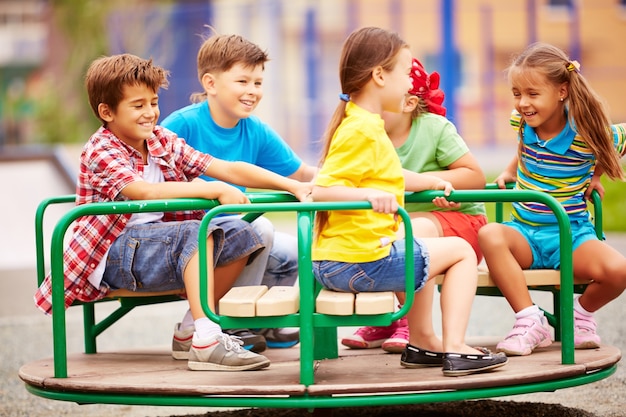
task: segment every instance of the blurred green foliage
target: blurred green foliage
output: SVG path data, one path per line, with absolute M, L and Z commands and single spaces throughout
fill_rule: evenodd
M 156 4 L 170 4 L 173 0 L 136 0 L 132 2 L 125 0 L 87 1 L 65 0 L 50 0 L 50 19 L 51 31 L 50 54 L 55 54 L 48 59 L 48 65 L 42 71 L 41 92 L 38 96 L 34 107 L 35 137 L 38 142 L 52 144 L 84 142 L 98 128 L 100 123 L 91 110 L 84 86 L 84 76 L 89 66 L 94 59 L 111 53 L 109 45 L 110 31 L 110 17 L 112 12 L 140 13 L 147 7 L 152 7 Z
M 53 0 L 51 4 L 51 24 L 55 33 L 51 50 L 56 56 L 50 58 L 51 68 L 45 68 L 41 92 L 35 105 L 34 112 L 37 139 L 44 143 L 66 143 L 86 141 L 87 137 L 97 129 L 99 122 L 93 115 L 89 106 L 83 82 L 85 73 L 92 60 L 108 52 L 106 20 L 111 10 L 121 4 L 121 0 L 93 1 Z

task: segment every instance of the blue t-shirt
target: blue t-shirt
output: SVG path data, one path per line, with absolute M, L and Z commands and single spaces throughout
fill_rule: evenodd
M 219 159 L 230 161 L 243 161 L 256 165 L 283 176 L 290 176 L 300 168 L 302 161 L 274 130 L 256 116 L 252 115 L 244 119 L 240 119 L 236 126 L 232 128 L 223 128 L 216 124 L 211 116 L 207 100 L 187 106 L 172 113 L 161 122 L 162 126 L 174 132 L 191 146 L 200 151 L 211 155 Z M 207 181 L 214 179 L 203 176 Z M 243 190 L 244 187 L 234 185 Z

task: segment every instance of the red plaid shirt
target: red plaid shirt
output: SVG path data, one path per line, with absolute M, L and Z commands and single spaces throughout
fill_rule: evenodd
M 76 205 L 95 202 L 120 201 L 128 200 L 120 193 L 126 186 L 135 181 L 143 180 L 142 174 L 144 166 L 142 156 L 138 151 L 121 141 L 105 128 L 101 127 L 89 140 L 83 149 L 80 160 L 80 169 L 77 186 Z M 69 246 L 64 253 L 64 267 L 65 307 L 70 306 L 75 299 L 88 302 L 100 299 L 107 295 L 108 289 L 106 284 L 96 288 L 88 281 L 88 277 L 102 260 L 113 242 L 123 231 L 132 214 L 86 216 L 76 220 Z M 146 141 L 149 154 L 159 165 L 166 181 L 174 181 L 187 182 L 203 174 L 213 160 L 212 156 L 197 151 L 172 132 L 162 127 L 156 127 L 151 138 Z M 52 308 L 51 276 L 48 275 L 36 292 L 34 298 L 37 307 L 47 314 L 51 314 Z M 165 212 L 163 221 L 176 221 L 202 218 L 204 211 Z

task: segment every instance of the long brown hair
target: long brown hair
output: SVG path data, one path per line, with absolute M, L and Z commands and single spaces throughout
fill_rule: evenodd
M 565 52 L 555 46 L 544 43 L 534 43 L 515 59 L 509 68 L 509 75 L 512 69 L 521 70 L 530 69 L 539 71 L 545 75 L 548 81 L 557 85 L 567 83 L 569 93 L 566 101 L 568 122 L 584 140 L 595 156 L 597 164 L 610 179 L 625 179 L 620 162 L 620 156 L 614 147 L 610 126 L 610 119 L 604 103 L 600 97 L 591 87 L 579 71 L 577 63 L 571 61 Z M 520 134 L 523 135 L 524 119 L 519 129 Z M 523 142 L 520 135 L 519 149 L 521 153 Z
M 371 78 L 373 70 L 379 66 L 388 71 L 392 71 L 396 63 L 397 55 L 401 49 L 409 47 L 406 43 L 397 33 L 376 27 L 364 27 L 351 33 L 343 44 L 339 67 L 339 76 L 342 96 L 347 98 L 351 95 L 357 95 Z M 332 139 L 335 133 L 345 116 L 346 102 L 342 99 L 335 110 L 323 137 L 324 144 L 319 165 L 321 167 L 329 151 Z M 315 233 L 319 234 L 327 222 L 328 212 L 319 212 L 316 217 Z

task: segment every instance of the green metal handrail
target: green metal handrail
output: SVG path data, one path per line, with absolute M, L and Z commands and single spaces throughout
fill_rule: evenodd
M 53 230 L 51 242 L 52 306 L 53 316 L 52 320 L 54 344 L 54 373 L 57 378 L 67 378 L 66 324 L 65 319 L 64 298 L 63 241 L 67 230 L 75 219 L 88 215 L 158 212 L 188 210 L 209 210 L 212 216 L 235 209 L 233 206 L 218 206 L 216 201 L 201 199 L 177 199 L 175 200 L 156 200 L 96 203 L 76 206 L 69 210 L 57 223 Z M 562 364 L 574 364 L 573 331 L 573 283 L 571 231 L 568 217 L 563 208 L 555 199 L 547 194 L 536 191 L 487 189 L 485 190 L 458 190 L 451 193 L 450 200 L 460 202 L 537 202 L 545 204 L 552 209 L 556 216 L 560 230 L 561 256 L 561 272 L 560 310 L 562 349 Z M 298 233 L 301 240 L 310 239 L 312 225 L 313 213 L 318 210 L 341 209 L 343 204 L 354 204 L 354 208 L 367 209 L 368 202 L 339 203 L 294 203 L 294 197 L 285 193 L 248 193 L 253 206 L 235 207 L 239 212 L 266 211 L 298 211 Z M 37 209 L 36 232 L 38 265 L 37 270 L 38 280 L 42 279 L 45 269 L 43 262 L 43 233 L 39 217 L 48 205 L 57 202 L 71 202 L 75 196 L 65 196 L 46 200 Z M 440 191 L 427 191 L 406 195 L 406 202 L 426 202 L 444 194 Z M 306 315 L 317 324 L 324 322 L 313 318 L 311 309 L 308 305 L 304 311 L 300 311 L 300 316 Z M 411 307 L 408 301 L 404 308 L 390 317 L 401 317 Z M 306 263 L 310 262 L 310 252 L 299 254 L 299 261 Z M 310 241 L 298 245 L 301 251 L 310 246 Z M 303 336 L 312 336 L 306 332 L 314 326 L 307 324 Z M 290 203 L 285 207 L 276 204 Z M 205 299 L 205 309 L 210 311 Z M 412 244 L 412 239 L 405 239 Z M 412 249 L 406 253 L 412 253 Z
M 202 221 L 199 233 L 199 259 L 206 259 L 207 252 L 206 239 L 200 237 L 206 236 L 210 221 L 216 216 L 229 213 L 252 212 L 298 212 L 298 229 L 299 253 L 298 266 L 299 276 L 300 306 L 298 314 L 301 340 L 314 342 L 310 343 L 305 342 L 300 344 L 300 380 L 303 385 L 308 386 L 314 383 L 314 374 L 315 344 L 314 330 L 316 326 L 315 314 L 315 281 L 313 274 L 311 257 L 312 233 L 314 213 L 318 211 L 341 210 L 360 210 L 371 209 L 371 203 L 366 201 L 357 202 L 269 203 L 262 203 L 250 205 L 225 205 L 217 206 L 210 210 Z M 414 298 L 414 290 L 413 233 L 409 214 L 400 206 L 398 213 L 402 218 L 405 232 L 405 276 L 406 300 L 401 309 L 389 316 L 389 323 L 403 317 L 411 308 Z M 215 322 L 220 323 L 220 317 L 213 312 L 208 305 L 207 290 L 209 286 L 206 262 L 200 262 L 200 293 L 201 301 L 205 314 Z M 333 317 L 336 324 L 350 325 L 345 317 Z M 278 319 L 274 317 L 275 325 Z

